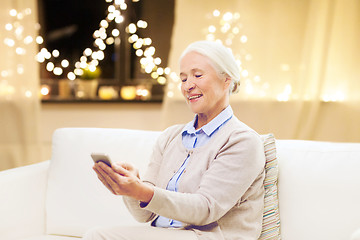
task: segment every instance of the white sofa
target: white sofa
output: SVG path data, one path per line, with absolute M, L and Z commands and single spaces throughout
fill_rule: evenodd
M 124 206 L 121 197 L 111 195 L 108 191 L 98 180 L 91 168 L 93 164 L 90 156 L 90 152 L 105 152 L 115 161 L 129 161 L 136 165 L 143 173 L 154 143 L 160 132 L 119 129 L 77 128 L 67 128 L 54 131 L 52 157 L 50 161 L 0 172 L 0 240 L 21 239 L 32 240 L 71 239 L 82 236 L 87 229 L 97 226 L 118 225 L 137 225 Z M 354 232 L 360 228 L 360 143 L 336 143 L 294 140 L 276 140 L 277 154 L 279 165 L 278 191 L 281 223 L 281 236 L 283 240 L 349 240 Z

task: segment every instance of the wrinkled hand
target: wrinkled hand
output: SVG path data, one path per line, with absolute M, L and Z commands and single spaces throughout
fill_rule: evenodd
M 143 183 L 140 179 L 138 170 L 128 163 L 114 163 L 111 168 L 104 163 L 100 162 L 95 164 L 93 168 L 101 182 L 114 194 L 117 195 L 129 196 L 143 202 L 147 203 L 151 200 L 154 191 L 152 187 Z

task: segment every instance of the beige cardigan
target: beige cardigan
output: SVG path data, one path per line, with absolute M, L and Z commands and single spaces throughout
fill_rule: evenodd
M 265 158 L 262 140 L 257 133 L 233 116 L 210 140 L 205 146 L 189 150 L 184 147 L 182 143 L 181 131 L 185 125 L 177 125 L 169 128 L 158 138 L 146 175 L 142 181 L 155 185 L 154 196 L 148 205 L 142 208 L 139 202 L 124 196 L 125 203 L 132 214 L 138 221 L 143 222 L 153 221 L 159 215 L 186 223 L 184 227 L 195 231 L 200 240 L 223 240 L 258 239 L 261 233 L 264 195 L 264 186 L 263 188 Z M 169 181 L 185 160 L 189 153 L 191 157 L 179 183 L 179 192 L 173 192 L 165 190 Z

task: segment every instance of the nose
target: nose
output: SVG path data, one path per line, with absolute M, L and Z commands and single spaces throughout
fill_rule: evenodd
M 184 84 L 184 90 L 188 92 L 189 92 L 195 88 L 195 85 L 193 81 L 189 78 L 188 78 Z

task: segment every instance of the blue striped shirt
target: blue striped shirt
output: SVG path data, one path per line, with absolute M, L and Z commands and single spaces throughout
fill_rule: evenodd
M 233 111 L 230 105 L 207 124 L 200 128 L 201 129 L 196 130 L 194 126 L 197 120 L 197 115 L 192 121 L 185 125 L 182 131 L 182 142 L 186 149 L 191 149 L 203 146 L 208 142 L 211 138 L 233 115 Z M 178 186 L 179 180 L 183 173 L 189 160 L 190 155 L 188 155 L 183 164 L 171 179 L 168 184 L 166 190 L 178 192 Z M 159 216 L 155 221 L 155 227 L 182 227 L 183 225 L 181 222 L 161 216 Z

